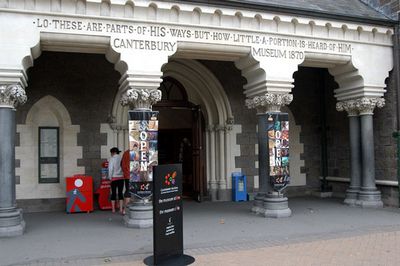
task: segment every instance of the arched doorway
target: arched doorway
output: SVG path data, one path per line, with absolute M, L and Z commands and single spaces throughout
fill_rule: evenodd
M 153 106 L 153 110 L 160 111 L 159 138 L 158 142 L 159 158 L 159 164 L 176 163 L 181 163 L 183 175 L 183 193 L 184 197 L 191 198 L 201 201 L 207 194 L 207 180 L 205 174 L 205 158 L 203 146 L 205 142 L 204 127 L 204 120 L 201 107 L 190 102 L 185 89 L 181 83 L 172 77 L 164 77 L 159 89 L 162 91 L 162 100 Z

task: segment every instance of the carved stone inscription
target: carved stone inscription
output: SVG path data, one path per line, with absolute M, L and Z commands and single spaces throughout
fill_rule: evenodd
M 58 32 L 82 32 L 99 34 L 100 33 L 111 37 L 111 45 L 116 49 L 150 50 L 157 51 L 174 52 L 177 47 L 176 41 L 184 41 L 239 45 L 247 45 L 252 47 L 252 55 L 258 57 L 263 57 L 299 60 L 304 59 L 304 51 L 310 51 L 325 52 L 341 54 L 352 54 L 352 47 L 350 43 L 326 40 L 319 40 L 302 37 L 293 37 L 279 36 L 266 33 L 245 33 L 237 31 L 220 30 L 213 28 L 201 28 L 167 25 L 163 26 L 156 24 L 141 24 L 134 22 L 117 23 L 82 19 L 35 18 L 32 23 L 40 30 Z

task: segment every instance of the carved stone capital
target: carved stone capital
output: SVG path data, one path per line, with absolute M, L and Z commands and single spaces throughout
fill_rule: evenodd
M 226 131 L 224 130 L 226 129 L 224 125 L 217 124 L 214 126 L 214 130 L 218 132 L 222 131 Z
M 27 97 L 24 89 L 20 85 L 16 84 L 11 84 L 7 85 L 0 85 L 0 107 L 13 108 L 14 110 L 17 106 L 22 105 L 27 101 Z
M 234 119 L 235 118 L 231 117 L 229 118 L 228 118 L 226 122 L 225 129 L 227 131 L 231 131 L 233 129 Z
M 152 105 L 156 103 L 161 100 L 161 95 L 162 95 L 161 91 L 156 89 L 152 90 L 141 89 L 131 88 L 133 89 L 128 89 L 125 93 L 121 98 L 120 103 L 124 106 L 129 106 L 130 109 L 145 109 L 150 110 L 152 109 Z
M 273 112 L 280 112 L 280 108 L 283 106 L 288 105 L 292 102 L 293 98 L 293 94 L 284 94 L 266 93 L 266 94 L 259 96 L 257 96 L 252 99 L 247 99 L 245 103 L 246 105 L 249 109 L 256 108 L 258 113 Z
M 360 99 L 357 99 L 356 101 L 356 105 L 359 111 L 360 115 L 373 115 L 373 110 L 376 108 L 374 107 L 382 108 L 385 104 L 385 99 L 383 98 L 368 98 L 364 97 Z
M 359 111 L 357 106 L 356 104 L 356 100 L 347 100 L 349 101 L 338 102 L 336 105 L 336 110 L 339 111 L 346 111 L 348 114 L 348 116 L 357 116 L 359 115 Z

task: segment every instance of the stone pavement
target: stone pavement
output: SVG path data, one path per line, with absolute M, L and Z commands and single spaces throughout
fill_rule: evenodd
M 339 199 L 321 199 L 306 197 L 289 199 L 289 205 L 293 212 L 292 217 L 280 219 L 263 218 L 250 213 L 251 202 L 184 202 L 184 244 L 186 253 L 196 258 L 195 265 L 381 265 L 399 265 L 400 244 L 400 210 L 396 208 L 366 209 L 344 206 Z M 0 239 L 0 265 L 143 265 L 143 259 L 152 254 L 152 229 L 130 229 L 123 226 L 122 216 L 107 212 L 97 211 L 89 214 L 41 213 L 24 214 L 28 229 L 23 236 L 9 239 Z
M 333 239 L 308 241 L 290 244 L 267 247 L 220 252 L 211 252 L 207 254 L 195 250 L 187 252 L 194 256 L 196 260 L 193 265 L 215 266 L 228 265 L 252 265 L 256 266 L 275 265 L 285 266 L 300 265 L 336 265 L 341 266 L 374 265 L 396 266 L 400 265 L 400 231 L 385 231 L 387 232 L 371 233 L 360 236 L 344 237 Z M 138 260 L 138 258 L 133 259 L 125 258 L 124 261 L 114 262 L 111 260 L 105 260 L 104 265 L 122 266 L 135 265 L 143 265 L 142 258 Z

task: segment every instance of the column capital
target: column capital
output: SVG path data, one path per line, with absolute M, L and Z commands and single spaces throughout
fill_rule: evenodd
M 383 98 L 370 98 L 365 97 L 357 99 L 338 102 L 336 105 L 336 109 L 339 111 L 346 111 L 348 112 L 348 116 L 369 115 L 373 115 L 373 111 L 375 107 L 382 108 L 385 104 L 385 99 Z
M 161 100 L 162 93 L 160 90 L 156 89 L 145 89 L 131 88 L 126 91 L 122 96 L 120 102 L 122 106 L 129 106 L 130 109 L 142 109 L 151 110 L 153 105 L 159 101 Z
M 336 110 L 339 111 L 345 111 L 347 112 L 349 117 L 352 116 L 357 116 L 359 115 L 359 111 L 357 106 L 356 104 L 356 100 L 350 100 L 346 101 L 336 102 Z
M 280 112 L 280 108 L 283 106 L 288 105 L 292 102 L 293 98 L 292 94 L 285 93 L 285 94 L 270 93 L 266 93 L 263 95 L 253 97 L 255 98 L 250 99 L 246 99 L 246 103 L 245 101 L 246 106 L 250 109 L 255 108 L 257 109 L 257 113 L 274 112 Z
M 231 131 L 233 129 L 234 119 L 233 117 L 229 117 L 226 122 L 225 127 L 225 131 Z
M 373 115 L 373 110 L 376 108 L 374 107 L 382 108 L 385 104 L 385 99 L 383 98 L 370 98 L 364 97 L 356 100 L 356 105 L 359 110 L 360 115 Z
M 6 108 L 10 108 L 15 109 L 17 106 L 22 105 L 27 101 L 27 97 L 24 89 L 21 85 L 15 84 L 0 84 L 0 107 Z

